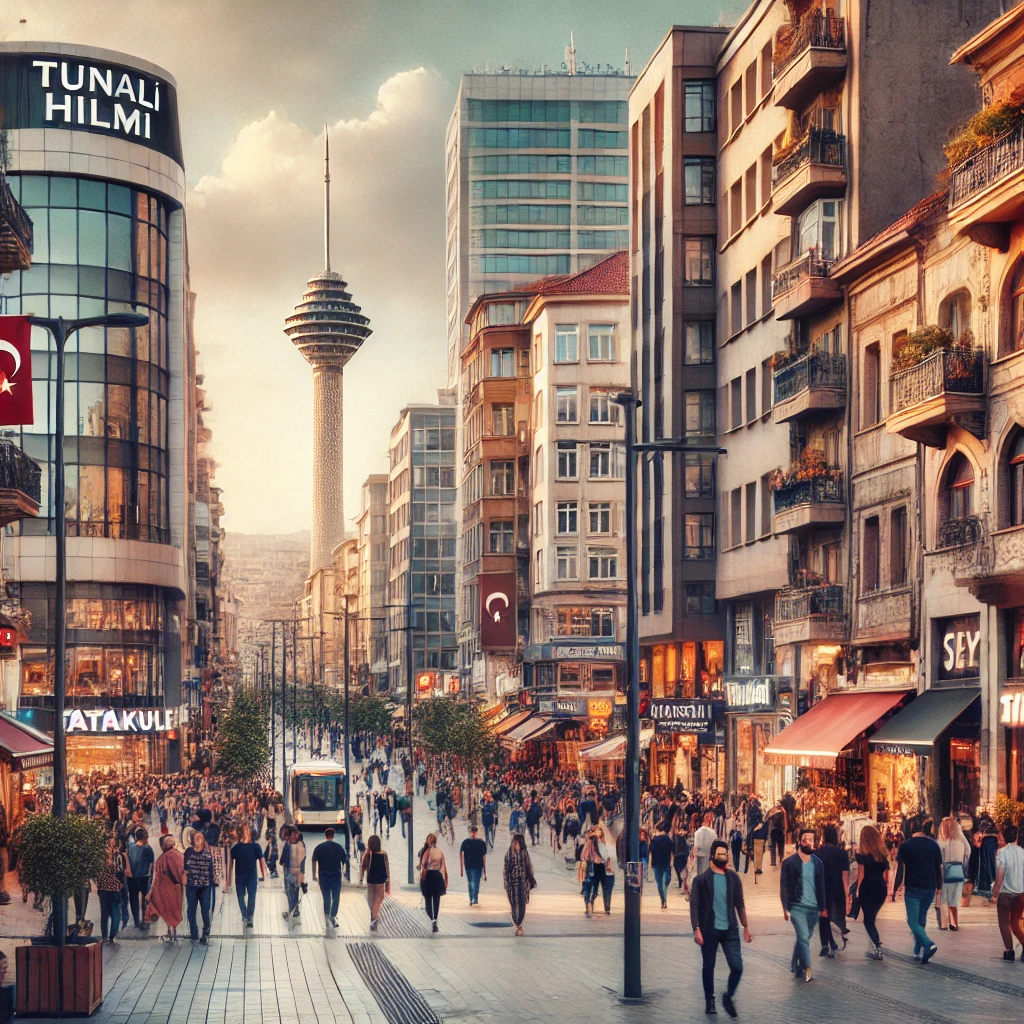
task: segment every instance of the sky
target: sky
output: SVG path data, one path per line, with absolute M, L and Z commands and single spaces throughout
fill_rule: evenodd
M 741 0 L 436 0 L 7 0 L 0 16 L 1 38 L 86 44 L 127 52 L 165 67 L 176 79 L 188 187 L 186 210 L 192 290 L 196 293 L 196 338 L 209 403 L 217 484 L 224 489 L 225 528 L 243 533 L 284 533 L 309 527 L 312 502 L 312 387 L 309 367 L 281 331 L 311 276 L 323 268 L 322 191 L 324 130 L 329 132 L 332 161 L 332 268 L 343 274 L 374 331 L 345 369 L 345 506 L 348 530 L 359 509 L 361 483 L 370 473 L 385 471 L 389 433 L 406 403 L 435 401 L 445 375 L 444 247 L 444 134 L 461 73 L 506 65 L 558 67 L 572 29 L 579 61 L 622 66 L 627 48 L 634 73 L 641 69 L 672 24 L 733 24 L 746 4 Z

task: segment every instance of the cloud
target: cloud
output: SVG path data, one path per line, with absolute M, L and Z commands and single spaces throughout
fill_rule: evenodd
M 219 485 L 224 488 L 228 529 L 244 532 L 281 532 L 306 526 L 311 513 L 312 459 L 311 376 L 307 365 L 282 332 L 283 323 L 301 297 L 307 280 L 323 267 L 323 137 L 272 111 L 240 130 L 216 173 L 201 177 L 188 196 L 187 217 L 192 289 L 197 293 L 196 337 L 203 359 Z M 410 401 L 433 401 L 444 380 L 445 353 L 444 268 L 444 131 L 454 93 L 435 71 L 421 68 L 396 74 L 379 87 L 375 107 L 363 116 L 342 117 L 329 126 L 331 152 L 332 268 L 343 273 L 374 332 L 345 370 L 345 502 L 349 519 L 357 513 L 361 483 L 369 473 L 384 470 L 388 435 L 402 406 Z

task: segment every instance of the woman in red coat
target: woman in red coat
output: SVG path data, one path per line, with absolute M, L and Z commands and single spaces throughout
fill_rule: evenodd
M 164 920 L 169 929 L 164 941 L 177 942 L 176 929 L 182 920 L 184 869 L 183 855 L 176 849 L 173 837 L 168 835 L 161 838 L 162 853 L 155 863 L 153 871 L 153 882 L 149 897 L 149 907 Z

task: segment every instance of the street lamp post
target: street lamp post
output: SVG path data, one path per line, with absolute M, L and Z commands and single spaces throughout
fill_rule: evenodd
M 624 917 L 624 973 L 623 996 L 626 1001 L 642 1000 L 641 961 L 641 893 L 639 871 L 640 802 L 639 699 L 639 619 L 636 582 L 637 543 L 636 528 L 636 459 L 638 454 L 684 452 L 725 455 L 725 449 L 715 446 L 692 445 L 680 440 L 667 439 L 637 444 L 635 438 L 635 415 L 642 402 L 631 391 L 617 393 L 613 400 L 623 408 L 624 418 L 626 506 L 625 523 L 626 538 L 627 726 L 624 798 L 624 824 L 627 865 Z

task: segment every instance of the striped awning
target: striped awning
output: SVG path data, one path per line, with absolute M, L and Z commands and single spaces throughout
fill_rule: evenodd
M 616 760 L 625 758 L 626 746 L 626 737 L 622 735 L 616 735 L 590 744 L 581 748 L 579 754 L 581 758 L 592 760 Z M 655 729 L 642 729 L 640 733 L 640 750 L 647 749 L 654 737 Z

